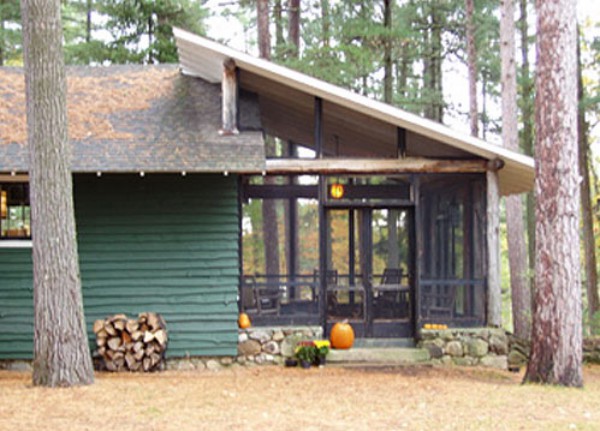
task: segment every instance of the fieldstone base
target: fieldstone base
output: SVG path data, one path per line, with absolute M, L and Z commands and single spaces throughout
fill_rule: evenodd
M 263 327 L 240 329 L 238 335 L 238 355 L 234 357 L 207 357 L 173 358 L 167 359 L 167 370 L 203 370 L 216 371 L 227 368 L 235 368 L 241 366 L 282 365 L 287 357 L 293 357 L 297 342 L 304 340 L 322 339 L 323 335 L 322 327 L 313 326 L 304 326 L 300 327 Z
M 0 370 L 16 371 L 23 372 L 31 372 L 33 369 L 31 360 L 0 360 Z
M 508 369 L 509 338 L 503 329 L 489 328 L 459 329 L 453 328 L 442 330 L 434 330 L 424 329 L 420 332 L 422 337 L 417 346 L 428 350 L 433 364 L 446 365 L 472 366 L 477 365 L 499 369 Z

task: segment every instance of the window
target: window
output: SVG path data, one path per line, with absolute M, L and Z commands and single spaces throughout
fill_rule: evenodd
M 21 239 L 29 239 L 31 236 L 30 222 L 29 185 L 26 183 L 0 183 L 0 240 Z

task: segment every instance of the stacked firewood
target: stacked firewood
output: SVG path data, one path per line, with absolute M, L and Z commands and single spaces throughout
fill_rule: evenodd
M 124 314 L 118 314 L 109 317 L 104 320 L 95 320 L 93 330 L 96 336 L 97 349 L 95 353 L 97 368 L 112 371 L 141 371 L 145 372 L 161 370 L 165 367 L 164 359 L 168 341 L 166 325 L 164 320 L 159 314 L 150 312 L 139 313 L 138 319 L 130 319 Z

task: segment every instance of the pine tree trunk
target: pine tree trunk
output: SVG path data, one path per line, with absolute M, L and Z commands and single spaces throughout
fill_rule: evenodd
M 257 20 L 258 36 L 259 56 L 270 61 L 271 55 L 271 42 L 269 28 L 269 0 L 257 0 Z
M 429 28 L 424 31 L 429 34 L 427 38 L 429 46 L 428 49 L 428 58 L 424 58 L 424 85 L 427 92 L 428 99 L 424 112 L 425 117 L 441 123 L 443 120 L 443 105 L 442 82 L 442 32 L 441 17 L 437 9 L 438 5 L 429 5 L 429 10 L 428 12 L 430 21 Z
M 475 39 L 474 8 L 474 0 L 466 0 L 466 21 L 467 47 L 469 91 L 469 114 L 471 135 L 477 137 L 479 133 L 478 126 L 477 86 L 477 57 Z
M 322 29 L 322 41 L 323 47 L 328 48 L 330 45 L 330 27 L 329 4 L 329 0 L 321 0 Z
M 582 323 L 579 242 L 579 183 L 577 145 L 577 71 L 576 50 L 577 46 L 575 2 L 568 0 L 545 1 L 537 0 L 537 56 L 538 60 L 536 86 L 536 170 L 535 187 L 536 209 L 536 273 L 535 309 L 533 323 L 531 355 L 525 379 L 526 381 L 579 387 L 583 385 L 582 366 Z
M 585 97 L 583 82 L 581 60 L 580 45 L 579 42 L 577 47 L 578 79 L 578 127 L 579 173 L 582 178 L 581 185 L 581 211 L 582 209 L 583 244 L 586 279 L 587 300 L 590 331 L 593 334 L 597 333 L 600 329 L 594 319 L 595 315 L 600 309 L 600 301 L 598 293 L 598 282 L 595 240 L 593 223 L 594 224 L 591 200 L 591 187 L 590 182 L 588 153 L 589 149 L 588 138 L 588 126 L 585 116 L 585 110 L 583 104 Z
M 91 43 L 92 22 L 92 0 L 87 0 L 86 7 L 86 35 L 85 39 L 87 43 Z
M 520 0 L 520 11 L 521 15 L 520 19 L 521 35 L 521 53 L 522 65 L 521 69 L 522 95 L 522 120 L 523 124 L 521 145 L 526 154 L 530 156 L 534 156 L 533 140 L 533 128 L 532 81 L 530 74 L 529 60 L 528 7 L 529 0 Z M 535 205 L 533 192 L 527 193 L 527 230 L 529 266 L 530 273 L 534 273 L 535 255 Z M 531 291 L 533 293 L 533 280 L 530 276 L 532 286 Z
M 524 238 L 525 232 L 523 207 L 521 196 L 507 196 L 506 201 L 507 234 L 511 290 L 512 316 L 514 331 L 519 338 L 526 339 L 530 338 L 531 327 L 530 323 L 531 315 L 531 296 L 527 280 L 527 250 Z M 519 151 L 518 135 L 516 62 L 515 64 L 515 16 L 514 0 L 501 0 L 501 11 L 500 35 L 502 90 L 502 137 L 505 146 L 514 151 Z
M 271 199 L 263 199 L 262 204 L 263 228 L 263 238 L 265 250 L 265 271 L 267 275 L 274 275 L 280 273 L 279 253 L 279 237 L 276 206 L 276 201 Z M 269 60 L 271 59 L 271 47 L 269 27 L 269 0 L 257 0 L 257 9 L 259 57 Z M 274 138 L 270 137 L 265 137 L 265 149 L 268 158 L 275 156 L 276 148 Z M 274 177 L 265 177 L 265 184 L 276 184 Z
M 274 9 L 273 13 L 275 22 L 275 51 L 276 55 L 281 55 L 285 44 L 285 41 L 283 33 L 283 15 L 282 0 L 274 0 Z
M 300 39 L 300 0 L 289 0 L 288 7 L 289 7 L 288 24 L 288 33 L 289 41 L 295 51 L 291 53 L 293 57 L 298 57 L 299 53 Z
M 30 156 L 29 178 L 32 221 L 34 296 L 34 362 L 33 385 L 51 386 L 68 386 L 93 383 L 94 377 L 84 318 L 78 258 L 72 189 L 71 156 L 67 127 L 66 82 L 62 44 L 62 32 L 59 1 L 35 0 L 26 0 L 21 3 L 23 24 L 28 140 Z
M 392 103 L 393 96 L 392 92 L 393 86 L 392 53 L 392 42 L 391 38 L 392 20 L 392 9 L 390 0 L 384 0 L 384 27 L 385 31 L 384 42 L 384 102 L 390 104 Z

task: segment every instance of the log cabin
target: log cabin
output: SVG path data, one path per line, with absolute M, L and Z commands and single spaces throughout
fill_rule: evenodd
M 247 313 L 255 326 L 320 326 L 326 334 L 334 322 L 348 319 L 359 338 L 418 339 L 423 325 L 440 323 L 454 328 L 501 325 L 499 198 L 532 190 L 535 164 L 531 158 L 452 130 L 448 127 L 176 28 L 180 65 L 145 66 L 68 67 L 68 106 L 75 208 L 85 314 L 90 338 L 94 321 L 118 313 L 160 312 L 169 330 L 168 357 L 237 355 L 239 312 Z M 0 68 L 0 185 L 1 207 L 0 270 L 0 359 L 31 358 L 33 332 L 31 234 L 28 189 L 24 82 L 22 68 Z

